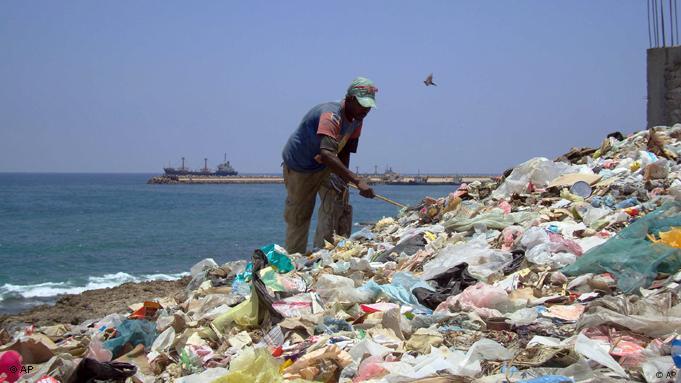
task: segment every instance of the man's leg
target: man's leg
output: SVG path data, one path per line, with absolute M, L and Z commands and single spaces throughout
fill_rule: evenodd
M 349 204 L 349 192 L 345 183 L 332 174 L 320 187 L 319 192 L 321 203 L 318 212 L 318 220 L 314 240 L 314 246 L 318 248 L 323 247 L 324 240 L 332 242 L 334 232 L 339 235 L 346 237 L 350 235 L 351 231 L 352 213 L 352 208 Z
M 314 209 L 316 197 L 321 181 L 320 174 L 316 173 L 302 173 L 291 170 L 284 166 L 283 170 L 284 176 L 284 181 L 287 191 L 287 196 L 285 204 L 284 217 L 287 226 L 286 231 L 286 250 L 290 253 L 299 253 L 303 254 L 306 252 L 307 240 L 310 224 L 311 217 Z

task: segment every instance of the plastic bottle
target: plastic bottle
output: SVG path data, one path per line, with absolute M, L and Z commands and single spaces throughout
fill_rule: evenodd
M 672 340 L 671 345 L 671 353 L 675 366 L 679 369 L 676 376 L 675 383 L 681 383 L 681 339 L 677 338 Z
M 671 345 L 671 352 L 672 358 L 677 368 L 681 368 L 681 339 L 677 338 L 672 340 Z

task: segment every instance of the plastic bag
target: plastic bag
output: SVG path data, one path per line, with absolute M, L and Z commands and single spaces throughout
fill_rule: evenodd
M 597 341 L 590 339 L 583 334 L 579 334 L 575 342 L 575 352 L 576 352 L 591 360 L 598 362 L 600 364 L 609 368 L 624 378 L 629 378 L 626 372 L 608 353 L 609 344 L 603 344 Z
M 552 245 L 554 249 L 561 251 L 566 251 L 571 253 L 577 256 L 581 256 L 583 254 L 582 249 L 580 245 L 574 241 L 566 238 L 559 234 L 553 233 L 549 233 L 549 238 Z
M 493 274 L 502 272 L 504 267 L 513 260 L 513 256 L 509 253 L 490 248 L 486 240 L 484 235 L 480 235 L 467 242 L 454 245 L 449 245 L 442 249 L 435 258 L 423 265 L 423 273 L 420 277 L 424 280 L 429 280 L 444 272 L 449 269 L 462 263 L 468 263 L 468 272 L 479 280 L 486 280 Z
M 509 360 L 513 358 L 514 354 L 499 343 L 490 339 L 483 338 L 475 342 L 469 349 L 463 362 L 464 364 L 468 364 L 474 361 L 489 360 L 493 360 L 497 361 L 502 360 Z
M 212 383 L 270 383 L 281 382 L 284 380 L 279 373 L 279 366 L 275 359 L 270 355 L 266 348 L 262 348 L 255 350 L 249 347 L 242 350 L 230 364 L 229 371 L 221 377 L 212 381 Z
M 285 292 L 289 294 L 295 294 L 305 292 L 307 288 L 305 281 L 294 273 L 286 274 L 281 274 L 275 271 L 274 267 L 268 267 L 260 271 L 260 275 L 263 282 L 268 288 L 270 290 L 274 292 Z
M 373 295 L 369 290 L 355 288 L 353 280 L 345 277 L 329 274 L 323 274 L 318 280 L 316 286 L 316 291 L 320 297 L 327 302 L 340 302 L 361 303 L 365 303 L 370 301 Z
M 391 362 L 383 363 L 382 367 L 389 371 L 389 375 L 383 377 L 383 380 L 389 382 L 402 382 L 413 381 L 436 375 L 440 371 L 446 371 L 453 375 L 473 377 L 477 375 L 481 372 L 481 367 L 479 361 L 473 361 L 467 365 L 463 363 L 466 356 L 463 352 L 456 350 L 452 350 L 446 355 L 442 353 L 439 349 L 433 348 L 429 354 L 420 355 L 415 358 L 408 355 L 402 357 L 399 362 Z
M 421 279 L 415 277 L 411 274 L 407 272 L 398 272 L 393 275 L 391 283 L 382 285 L 377 284 L 373 279 L 366 282 L 362 288 L 363 290 L 370 291 L 375 295 L 382 294 L 390 298 L 391 301 L 401 303 L 412 307 L 423 313 L 432 313 L 432 310 L 422 305 L 417 299 L 412 292 L 416 288 L 424 288 L 430 290 L 434 289 Z
M 667 312 L 661 312 L 656 310 L 640 309 L 632 309 L 631 304 L 619 305 L 616 307 L 608 303 L 609 308 L 594 306 L 603 302 L 605 298 L 601 298 L 600 302 L 595 300 L 590 306 L 588 312 L 583 314 L 577 324 L 577 329 L 596 327 L 605 324 L 612 326 L 629 329 L 635 332 L 651 337 L 664 337 L 677 331 L 681 326 L 681 305 L 674 306 Z
M 173 344 L 175 340 L 176 333 L 174 327 L 169 327 L 156 338 L 151 346 L 151 352 L 147 355 L 149 360 L 152 361 L 161 354 L 169 350 Z
M 508 226 L 529 222 L 538 216 L 537 212 L 525 211 L 506 214 L 502 209 L 496 208 L 489 212 L 470 218 L 460 217 L 456 217 L 446 220 L 443 224 L 446 230 L 450 231 L 463 232 L 473 229 L 477 225 L 483 225 L 489 229 L 493 229 L 502 230 Z
M 192 278 L 196 278 L 198 276 L 202 273 L 208 270 L 219 267 L 219 265 L 211 258 L 207 258 L 200 261 L 191 267 L 190 271 Z
M 206 258 L 192 266 L 190 270 L 191 276 L 191 280 L 187 286 L 187 289 L 190 291 L 196 290 L 206 279 L 207 272 L 212 269 L 219 267 L 217 263 L 211 258 Z
M 501 236 L 502 240 L 502 251 L 508 251 L 513 248 L 513 246 L 517 240 L 523 236 L 524 230 L 521 226 L 508 226 L 502 230 Z
M 323 311 L 319 299 L 315 293 L 306 293 L 304 294 L 300 294 L 277 301 L 273 302 L 273 307 L 285 318 L 295 318 L 317 313 Z
M 199 383 L 212 382 L 216 379 L 223 376 L 228 373 L 228 369 L 224 368 L 212 368 L 204 371 L 200 373 L 191 375 L 185 376 L 175 379 L 175 383 Z
M 145 348 L 149 348 L 156 338 L 156 328 L 155 323 L 144 320 L 124 320 L 116 329 L 119 335 L 115 338 L 108 340 L 103 343 L 104 348 L 105 348 L 112 352 L 114 358 L 117 357 L 125 345 L 129 343 L 133 346 L 140 344 L 143 344 Z
M 381 345 L 369 339 L 364 339 L 358 343 L 350 349 L 349 353 L 354 361 L 359 362 L 363 358 L 365 354 L 369 354 L 371 356 L 383 357 L 384 356 L 392 351 L 391 349 Z
M 335 317 L 324 317 L 323 323 L 318 324 L 315 328 L 315 333 L 320 334 L 324 333 L 332 335 L 341 331 L 353 331 L 352 325 L 344 320 L 333 318 Z
M 22 356 L 17 352 L 13 350 L 11 350 L 0 353 L 0 375 L 3 382 L 13 383 L 20 379 L 24 372 L 23 373 L 24 368 L 22 364 Z
M 352 234 L 349 238 L 351 240 L 360 240 L 358 239 L 374 240 L 375 236 L 372 232 L 368 227 L 365 227 L 360 230 Z
M 379 356 L 370 356 L 362 361 L 357 371 L 357 375 L 352 379 L 352 382 L 355 383 L 363 382 L 370 379 L 378 378 L 388 373 L 381 365 L 383 362 L 383 358 Z
M 285 249 L 275 244 L 270 244 L 259 249 L 264 255 L 268 264 L 279 273 L 288 273 L 296 268 L 286 254 Z M 243 286 L 252 280 L 253 276 L 254 268 L 253 262 L 250 262 L 246 265 L 244 270 L 236 275 L 232 284 L 232 290 L 243 296 L 248 296 L 247 288 Z
M 640 287 L 648 287 L 655 278 L 658 272 L 669 273 L 676 273 L 681 267 L 681 249 L 653 243 L 647 239 L 648 234 L 656 235 L 661 231 L 667 231 L 676 226 L 681 226 L 681 202 L 673 201 L 666 204 L 636 221 L 603 244 L 592 249 L 577 259 L 575 263 L 562 269 L 563 274 L 574 276 L 589 273 L 598 274 L 608 272 L 615 276 L 618 288 L 627 293 L 637 292 Z
M 541 244 L 533 248 L 525 253 L 525 256 L 528 261 L 535 264 L 544 265 L 548 265 L 554 268 L 559 268 L 574 263 L 576 260 L 576 255 L 564 252 L 553 253 L 551 244 Z
M 537 320 L 538 316 L 537 311 L 533 308 L 525 308 L 516 311 L 505 316 L 508 319 L 507 322 L 515 326 L 525 326 L 530 324 Z
M 550 242 L 549 236 L 545 229 L 538 227 L 532 227 L 527 229 L 521 238 L 520 243 L 524 248 L 528 250 L 538 245 L 543 244 Z
M 513 194 L 525 193 L 529 184 L 539 188 L 544 188 L 554 179 L 563 174 L 571 173 L 575 173 L 579 171 L 578 167 L 569 165 L 561 162 L 554 162 L 546 158 L 540 157 L 535 157 L 515 167 L 511 173 L 505 180 L 492 194 L 492 198 L 499 199 L 511 196 Z
M 220 315 L 211 322 L 210 329 L 214 334 L 207 330 L 204 335 L 210 337 L 216 334 L 219 338 L 233 323 L 245 328 L 254 327 L 262 324 L 263 321 L 269 321 L 269 324 L 275 323 L 283 319 L 281 315 L 273 306 L 274 300 L 268 293 L 264 283 L 258 274 L 268 262 L 264 253 L 259 249 L 253 253 L 253 270 L 251 286 L 251 293 L 250 297 L 225 313 Z
M 488 285 L 484 283 L 479 283 L 465 289 L 461 294 L 449 297 L 446 301 L 440 304 L 435 311 L 438 312 L 446 312 L 452 307 L 459 307 L 464 311 L 474 311 L 483 318 L 496 317 L 501 317 L 500 310 L 506 310 L 510 305 L 510 301 L 505 290 L 501 288 Z
M 211 328 L 222 333 L 229 329 L 231 324 L 234 323 L 244 328 L 248 328 L 258 326 L 259 307 L 257 294 L 252 293 L 249 298 L 232 308 L 227 312 L 218 316 L 211 324 Z
M 112 352 L 105 348 L 103 344 L 100 340 L 95 337 L 93 337 L 90 341 L 88 345 L 88 351 L 85 357 L 90 358 L 96 360 L 100 362 L 106 362 L 111 361 L 113 356 Z
M 647 383 L 665 383 L 670 381 L 679 374 L 679 372 L 670 356 L 659 356 L 657 357 L 651 357 L 641 364 L 641 371 Z
M 605 217 L 613 211 L 607 208 L 596 208 L 589 205 L 581 205 L 587 207 L 578 215 L 580 215 L 584 224 L 590 227 L 592 227 L 601 219 Z
M 192 352 L 191 347 L 184 347 L 181 351 L 179 357 L 178 365 L 179 365 L 184 374 L 196 374 L 201 370 L 202 364 L 199 356 Z
M 295 269 L 291 261 L 286 254 L 286 250 L 280 246 L 275 244 L 272 244 L 261 247 L 261 249 L 265 254 L 267 258 L 268 263 L 274 267 L 279 273 L 287 273 Z

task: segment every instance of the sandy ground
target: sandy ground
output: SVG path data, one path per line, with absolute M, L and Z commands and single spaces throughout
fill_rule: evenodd
M 0 315 L 0 328 L 10 329 L 15 326 L 25 323 L 41 326 L 57 324 L 78 324 L 89 319 L 98 319 L 112 313 L 126 313 L 129 305 L 160 297 L 173 297 L 184 294 L 184 290 L 190 279 L 189 276 L 176 281 L 154 281 L 138 283 L 126 283 L 116 287 L 110 288 L 86 291 L 80 294 L 60 297 L 54 305 L 42 305 L 17 314 Z M 178 301 L 184 301 L 181 297 Z

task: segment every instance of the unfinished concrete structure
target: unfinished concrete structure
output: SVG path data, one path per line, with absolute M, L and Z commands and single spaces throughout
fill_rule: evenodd
M 655 126 L 663 125 L 670 126 L 676 123 L 681 123 L 681 46 L 670 47 L 652 48 L 647 50 L 647 90 L 648 94 L 647 111 L 647 124 L 649 128 Z

